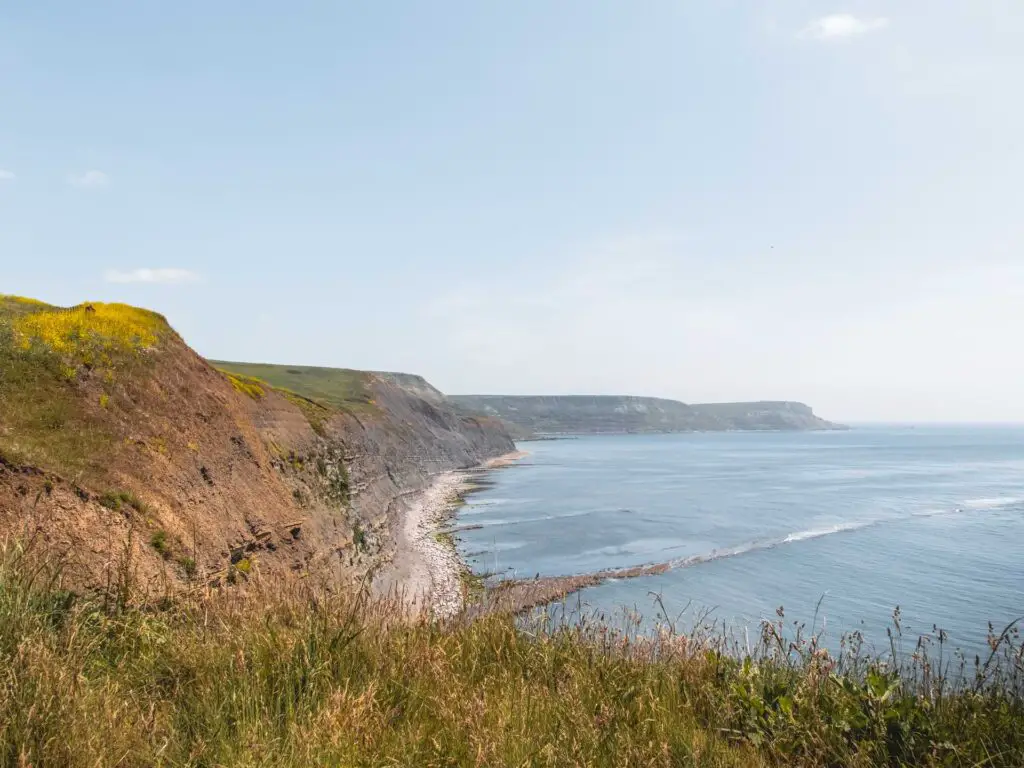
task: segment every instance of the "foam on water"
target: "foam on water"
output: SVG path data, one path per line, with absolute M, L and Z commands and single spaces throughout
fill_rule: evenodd
M 863 522 L 854 522 L 838 524 L 825 528 L 821 528 L 805 530 L 792 533 L 783 538 L 780 543 L 789 543 L 807 540 L 842 532 L 860 529 L 877 523 L 879 521 L 865 521 Z
M 686 567 L 715 560 L 737 556 L 753 552 L 816 539 L 837 534 L 858 531 L 881 525 L 903 522 L 913 517 L 936 517 L 956 514 L 966 512 L 962 507 L 952 508 L 924 510 L 913 513 L 909 516 L 898 516 L 840 523 L 825 527 L 814 528 L 793 532 L 781 537 L 755 540 L 735 546 L 712 550 L 708 553 L 693 555 L 673 560 L 670 564 L 673 568 Z M 1010 506 L 1020 500 L 1000 499 L 979 499 L 974 502 L 986 502 L 972 507 L 972 511 L 982 511 Z M 1004 501 L 1007 503 L 995 504 L 989 502 Z
M 969 499 L 963 502 L 964 506 L 969 508 L 982 510 L 987 509 L 996 509 L 1015 506 L 1021 503 L 1024 499 L 1020 497 L 988 497 L 984 498 Z

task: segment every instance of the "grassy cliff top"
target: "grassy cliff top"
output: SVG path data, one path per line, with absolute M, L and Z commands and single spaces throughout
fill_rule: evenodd
M 102 463 L 113 438 L 108 409 L 125 383 L 135 377 L 140 366 L 148 366 L 149 354 L 174 333 L 160 314 L 122 304 L 86 303 L 65 309 L 29 298 L 0 294 L 0 453 L 13 460 L 73 473 Z
M 151 311 L 117 303 L 85 303 L 69 308 L 55 307 L 30 298 L 0 295 L 0 322 L 6 326 L 6 335 L 0 342 L 26 352 L 37 351 L 50 352 L 63 357 L 68 365 L 107 365 L 115 363 L 118 356 L 130 353 L 137 353 L 154 347 L 171 330 L 163 316 Z
M 373 396 L 370 386 L 372 375 L 368 372 L 348 369 L 252 363 L 212 360 L 211 364 L 228 373 L 260 380 L 277 389 L 286 390 L 325 405 L 337 408 L 361 410 L 373 407 Z

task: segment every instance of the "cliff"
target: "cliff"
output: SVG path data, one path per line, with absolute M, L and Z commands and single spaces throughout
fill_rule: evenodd
M 703 416 L 720 421 L 727 429 L 736 430 L 828 430 L 845 429 L 845 427 L 825 420 L 814 414 L 812 408 L 803 403 L 787 401 L 761 401 L 746 403 L 728 403 L 696 404 L 691 407 Z
M 266 573 L 317 573 L 333 584 L 361 578 L 388 560 L 393 545 L 398 497 L 421 488 L 436 471 L 469 466 L 514 448 L 499 420 L 458 413 L 452 406 L 404 387 L 391 378 L 361 371 L 208 362 L 189 348 L 160 315 L 124 305 L 84 304 L 66 310 L 26 299 L 0 296 L 0 533 L 44 544 L 72 583 L 88 587 L 130 580 L 152 592 L 185 583 L 238 582 L 255 567 Z
M 676 401 L 653 398 L 609 396 L 450 396 L 449 400 L 460 408 L 493 415 L 523 432 L 541 435 L 687 431 L 700 428 L 700 419 L 690 406 Z
M 403 373 L 374 371 L 373 375 L 382 379 L 389 381 L 407 391 L 429 402 L 440 403 L 445 401 L 445 395 L 431 384 L 423 377 L 418 375 Z
M 624 396 L 532 396 L 462 395 L 447 398 L 460 409 L 488 414 L 502 420 L 518 438 L 549 435 L 748 430 L 829 430 L 843 428 L 816 416 L 810 407 L 800 403 L 786 402 L 733 403 L 688 405 L 678 401 L 656 398 Z

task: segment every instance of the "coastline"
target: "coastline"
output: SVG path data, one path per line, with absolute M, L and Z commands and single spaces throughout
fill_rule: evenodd
M 527 451 L 518 450 L 488 460 L 472 468 L 446 471 L 436 476 L 428 487 L 412 495 L 400 529 L 393 578 L 403 602 L 414 618 L 428 614 L 435 619 L 450 619 L 465 610 L 471 619 L 491 612 L 518 613 L 561 600 L 576 592 L 612 579 L 627 579 L 662 573 L 670 569 L 670 563 L 657 563 L 578 574 L 503 581 L 485 591 L 483 599 L 468 605 L 464 599 L 463 576 L 472 572 L 460 556 L 453 541 L 440 537 L 453 531 L 445 526 L 456 514 L 457 504 L 473 487 L 472 477 L 477 473 L 507 467 L 529 455 Z
M 515 451 L 489 460 L 469 470 L 451 470 L 437 475 L 429 486 L 415 495 L 406 510 L 399 534 L 398 551 L 394 560 L 399 570 L 396 574 L 405 604 L 414 616 L 429 612 L 434 618 L 445 619 L 457 615 L 463 608 L 462 574 L 467 568 L 453 545 L 438 538 L 442 526 L 454 516 L 456 504 L 463 495 L 472 488 L 471 473 L 509 466 L 527 455 L 525 451 Z

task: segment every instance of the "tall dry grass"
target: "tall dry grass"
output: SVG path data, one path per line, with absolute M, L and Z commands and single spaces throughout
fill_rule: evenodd
M 0 764 L 29 766 L 187 765 L 300 766 L 532 766 L 536 765 L 863 766 L 893 765 L 1024 766 L 1024 711 L 1020 652 L 1011 633 L 994 642 L 993 659 L 955 682 L 918 659 L 911 668 L 849 648 L 837 658 L 825 653 L 812 638 L 784 638 L 779 624 L 766 624 L 756 648 L 740 653 L 723 638 L 663 631 L 649 636 L 584 620 L 558 626 L 495 615 L 445 624 L 398 621 L 399 606 L 358 594 L 332 594 L 309 583 L 262 585 L 180 598 L 158 607 L 72 594 L 62 589 L 59 569 L 23 546 L 7 545 L 0 556 Z

